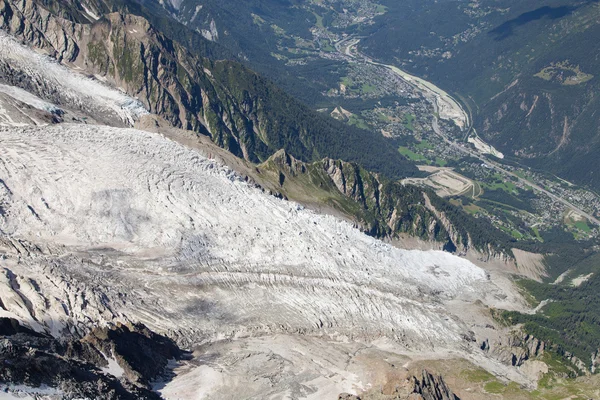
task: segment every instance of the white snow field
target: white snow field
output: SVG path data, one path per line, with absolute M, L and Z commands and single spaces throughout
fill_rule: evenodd
M 38 330 L 45 329 L 59 336 L 67 326 L 82 333 L 91 326 L 120 321 L 142 322 L 154 330 L 168 334 L 189 348 L 225 339 L 238 339 L 238 348 L 218 353 L 212 364 L 200 363 L 178 372 L 183 376 L 160 389 L 168 398 L 208 398 L 213 384 L 215 398 L 224 398 L 233 376 L 242 389 L 251 380 L 258 399 L 269 393 L 303 392 L 292 377 L 301 373 L 316 397 L 359 386 L 365 375 L 344 373 L 343 361 L 331 359 L 340 352 L 351 355 L 358 348 L 350 343 L 384 340 L 396 348 L 436 355 L 448 352 L 488 362 L 475 344 L 466 340 L 470 329 L 456 304 L 473 304 L 477 299 L 493 306 L 505 306 L 515 300 L 487 279 L 485 271 L 468 261 L 444 252 L 401 250 L 365 235 L 346 222 L 303 209 L 299 205 L 267 195 L 215 161 L 158 134 L 101 126 L 61 124 L 43 127 L 0 127 L 0 299 L 4 307 L 0 315 L 18 318 Z M 277 387 L 263 377 L 282 374 L 285 369 L 287 378 Z M 311 354 L 321 345 L 323 364 Z M 284 343 L 301 342 L 291 354 Z M 207 382 L 205 376 L 218 376 L 222 383 Z M 490 361 L 504 375 L 510 370 Z M 271 367 L 264 369 L 251 367 L 264 362 Z M 270 350 L 278 342 L 277 356 Z
M 60 106 L 77 109 L 85 113 L 96 116 L 102 116 L 106 119 L 113 119 L 131 126 L 142 115 L 149 114 L 141 102 L 129 96 L 124 93 L 69 69 L 48 56 L 40 54 L 16 41 L 12 36 L 0 31 L 0 63 L 7 64 L 12 74 L 20 76 L 20 81 L 28 82 L 32 89 L 54 98 L 53 102 L 59 102 Z M 42 107 L 55 106 L 38 99 L 34 95 L 25 96 L 22 90 L 14 89 L 9 90 L 4 85 L 0 91 L 37 108 Z

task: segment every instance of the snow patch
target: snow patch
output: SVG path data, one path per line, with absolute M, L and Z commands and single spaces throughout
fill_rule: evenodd
M 219 38 L 219 32 L 218 32 L 215 20 L 213 19 L 210 24 L 209 29 L 202 29 L 200 32 L 205 39 L 212 41 L 217 41 Z
M 125 373 L 124 369 L 121 367 L 115 358 L 114 355 L 108 356 L 106 354 L 102 353 L 104 357 L 108 362 L 108 366 L 100 369 L 106 374 L 112 375 L 114 377 L 118 379 L 122 377 Z
M 100 19 L 100 17 L 85 6 L 84 2 L 80 2 L 81 5 L 84 10 L 89 17 L 96 21 Z
M 179 10 L 183 1 L 184 0 L 159 0 L 159 3 L 164 7 L 167 5 L 169 5 L 175 9 L 175 10 Z
M 32 400 L 42 398 L 46 396 L 63 396 L 64 393 L 58 389 L 50 387 L 44 384 L 37 388 L 24 385 L 0 384 L 0 400 L 12 400 L 16 399 L 25 400 Z
M 203 6 L 204 5 L 197 5 L 195 9 L 194 13 L 191 18 L 190 21 L 191 22 L 193 22 L 197 17 L 200 11 L 202 10 Z

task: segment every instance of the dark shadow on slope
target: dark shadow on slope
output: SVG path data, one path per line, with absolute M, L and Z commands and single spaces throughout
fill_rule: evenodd
M 499 41 L 505 39 L 514 34 L 515 28 L 528 24 L 528 23 L 546 18 L 552 20 L 560 19 L 571 14 L 583 5 L 599 1 L 597 0 L 590 0 L 588 2 L 574 6 L 570 5 L 555 7 L 545 6 L 529 12 L 524 13 L 515 18 L 504 23 L 490 31 L 489 35 L 493 36 L 495 40 Z

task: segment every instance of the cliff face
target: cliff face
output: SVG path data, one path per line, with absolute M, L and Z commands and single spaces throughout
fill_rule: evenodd
M 519 367 L 523 365 L 526 361 L 542 356 L 546 348 L 546 343 L 519 330 L 517 330 L 508 335 L 490 343 L 488 339 L 484 340 L 480 346 L 483 351 L 490 353 L 498 360 L 506 364 Z
M 73 39 L 75 25 L 68 23 L 64 20 L 56 18 L 46 9 L 38 6 L 34 1 L 30 0 L 13 1 L 7 0 L 0 0 L 0 27 L 11 34 L 34 47 L 43 51 L 59 60 L 66 60 L 73 61 L 78 52 L 78 47 Z
M 364 231 L 373 236 L 395 238 L 404 233 L 436 244 L 436 246 L 450 251 L 465 252 L 475 248 L 468 233 L 464 233 L 455 227 L 455 222 L 453 218 L 437 211 L 422 188 L 402 184 L 384 179 L 378 175 L 368 171 L 356 164 L 327 158 L 314 163 L 303 163 L 284 151 L 280 151 L 259 167 L 263 177 L 268 177 L 278 184 L 277 190 L 284 196 L 294 200 L 309 203 L 317 200 L 330 205 L 339 211 L 348 214 L 356 220 Z M 312 201 L 304 196 L 297 187 L 309 188 L 314 195 Z
M 338 400 L 369 400 L 374 399 L 397 400 L 460 400 L 447 385 L 442 376 L 435 375 L 426 370 L 422 370 L 421 374 L 415 375 L 397 384 L 394 393 L 388 394 L 379 393 L 377 390 L 372 390 L 358 396 L 344 393 L 338 396 Z
M 349 198 L 358 203 L 364 212 L 363 217 L 366 223 L 365 227 L 368 233 L 375 236 L 394 236 L 404 232 L 425 240 L 444 242 L 450 239 L 447 232 L 433 213 L 425 209 L 422 190 L 412 186 L 405 186 L 395 182 L 385 181 L 355 164 L 327 159 L 322 161 L 322 167 L 339 191 Z
M 241 102 L 214 78 L 212 69 L 226 75 L 234 70 L 241 75 L 254 75 L 237 64 L 226 62 L 214 63 L 193 56 L 182 47 L 154 29 L 148 21 L 142 17 L 119 13 L 106 14 L 97 20 L 88 15 L 89 21 L 75 9 L 68 19 L 52 13 L 34 0 L 11 1 L 0 0 L 0 27 L 30 45 L 41 50 L 66 64 L 107 80 L 113 85 L 140 99 L 150 112 L 159 114 L 176 126 L 210 135 L 215 142 L 240 156 L 253 160 L 267 152 L 266 136 L 259 128 L 260 115 L 255 111 L 261 107 L 248 98 Z
M 460 400 L 447 385 L 442 376 L 434 375 L 423 369 L 420 379 L 418 376 L 413 377 L 414 392 L 416 396 L 411 397 L 417 400 L 421 399 L 426 400 Z
M 47 334 L 36 332 L 20 324 L 17 320 L 9 318 L 0 318 L 0 360 L 3 366 L 0 372 L 0 380 L 21 386 L 20 390 L 26 393 L 28 388 L 50 387 L 54 398 L 136 399 L 160 399 L 160 396 L 152 391 L 149 382 L 160 376 L 164 372 L 168 359 L 179 359 L 182 353 L 176 345 L 165 337 L 152 333 L 144 325 L 119 325 L 113 328 L 95 329 L 83 339 L 59 340 Z

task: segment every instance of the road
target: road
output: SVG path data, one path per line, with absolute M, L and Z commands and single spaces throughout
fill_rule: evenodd
M 600 220 L 569 202 L 569 201 L 555 194 L 532 182 L 527 180 L 504 168 L 494 161 L 477 152 L 472 150 L 453 141 L 445 135 L 439 126 L 437 114 L 438 108 L 435 98 L 432 102 L 434 109 L 432 125 L 434 132 L 444 140 L 449 145 L 463 153 L 478 159 L 492 168 L 507 175 L 515 178 L 521 183 L 530 187 L 538 192 L 546 195 L 553 200 L 562 204 L 586 218 L 591 222 L 600 226 Z M 352 53 L 352 48 L 358 44 L 359 40 L 350 37 L 336 43 L 336 49 L 341 53 L 352 59 L 360 59 L 370 64 L 385 67 L 391 70 L 403 79 L 404 81 L 418 89 L 423 90 L 422 86 L 417 84 L 411 79 L 406 79 L 405 75 L 412 76 L 403 72 L 396 67 L 376 62 L 372 60 L 368 57 L 357 52 Z M 462 106 L 453 98 L 439 88 L 439 93 L 431 88 L 435 85 L 430 84 L 425 86 L 426 90 L 430 90 L 434 92 L 434 96 L 442 93 L 458 104 L 459 108 L 464 112 Z M 467 132 L 472 129 L 470 117 L 465 113 L 465 117 L 469 124 L 466 128 Z M 420 78 L 416 78 L 423 82 L 427 82 Z M 344 49 L 341 49 L 344 44 L 346 45 Z
M 538 185 L 521 177 L 510 171 L 502 167 L 496 162 L 480 154 L 452 141 L 443 133 L 439 127 L 438 120 L 434 115 L 432 125 L 435 133 L 439 136 L 451 146 L 462 152 L 478 159 L 485 163 L 492 168 L 505 174 L 515 178 L 521 183 L 530 187 L 537 191 L 542 193 L 548 196 L 555 201 L 559 202 L 586 218 L 591 222 L 600 225 L 600 220 L 577 207 L 568 201 L 552 193 Z

